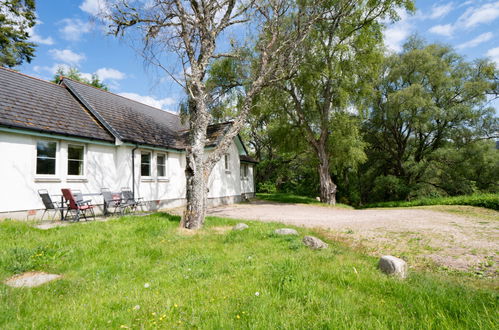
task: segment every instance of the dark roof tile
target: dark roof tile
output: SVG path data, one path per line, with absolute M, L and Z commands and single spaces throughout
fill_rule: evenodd
M 59 134 L 76 136 L 113 142 L 113 137 L 79 104 L 64 87 L 16 72 L 10 69 L 0 68 L 0 125 L 31 129 Z

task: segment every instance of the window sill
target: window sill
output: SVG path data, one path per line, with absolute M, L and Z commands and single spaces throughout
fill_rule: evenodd
M 66 182 L 71 183 L 77 183 L 79 182 L 84 183 L 88 182 L 88 179 L 86 178 L 78 178 L 74 177 L 76 178 L 68 178 L 67 177 Z
M 170 181 L 169 178 L 163 177 L 165 178 L 161 178 L 161 177 L 156 180 L 159 182 L 169 182 Z
M 229 170 L 225 170 L 226 175 L 227 174 L 230 174 L 232 172 Z
M 155 181 L 154 178 L 150 177 L 141 177 L 141 182 L 153 182 Z
M 61 179 L 56 177 L 35 177 L 34 181 L 37 182 L 61 182 Z

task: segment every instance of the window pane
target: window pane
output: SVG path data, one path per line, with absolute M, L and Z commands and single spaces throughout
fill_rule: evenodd
M 142 153 L 141 156 L 141 176 L 150 176 L 150 153 Z
M 75 160 L 83 160 L 84 148 L 83 146 L 68 145 L 68 159 Z
M 56 160 L 54 159 L 42 159 L 38 158 L 37 161 L 36 170 L 36 174 L 55 174 Z
M 165 177 L 165 155 L 157 155 L 157 176 L 163 177 L 164 175 Z
M 56 142 L 48 142 L 40 141 L 42 142 L 37 142 L 37 158 L 55 158 L 56 156 L 56 146 L 57 146 Z
M 149 164 L 141 164 L 141 176 L 150 176 L 150 168 Z
M 70 160 L 68 162 L 68 175 L 83 175 L 83 163 L 82 161 Z

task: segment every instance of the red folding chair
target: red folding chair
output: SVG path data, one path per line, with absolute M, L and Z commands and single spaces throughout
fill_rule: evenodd
M 66 214 L 64 218 L 67 218 L 67 216 L 70 212 L 72 215 L 72 221 L 79 221 L 83 217 L 86 221 L 88 220 L 87 216 L 87 212 L 95 219 L 95 214 L 93 208 L 95 206 L 91 205 L 89 200 L 85 201 L 77 199 L 71 191 L 71 189 L 66 188 L 61 190 L 64 198 L 66 200 L 67 208 Z

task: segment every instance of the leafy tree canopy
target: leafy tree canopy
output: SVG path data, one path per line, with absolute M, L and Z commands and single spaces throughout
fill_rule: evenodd
M 108 87 L 103 83 L 95 73 L 91 75 L 90 79 L 84 77 L 83 75 L 77 68 L 73 67 L 66 69 L 63 67 L 59 67 L 56 72 L 53 79 L 52 78 L 52 82 L 56 83 L 60 82 L 62 77 L 66 77 L 77 81 L 85 83 L 103 90 L 108 91 Z
M 19 65 L 25 61 L 30 62 L 34 56 L 35 48 L 35 44 L 28 41 L 29 37 L 29 30 L 36 24 L 35 5 L 35 0 L 0 0 L 0 66 L 9 67 L 14 67 Z

